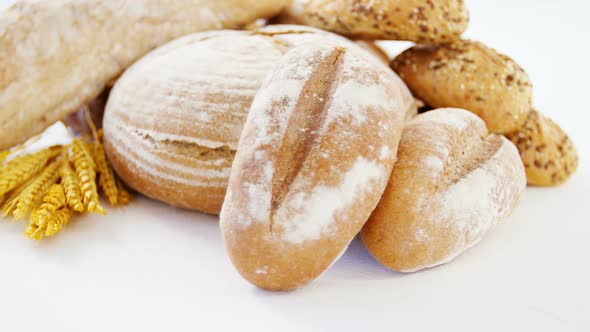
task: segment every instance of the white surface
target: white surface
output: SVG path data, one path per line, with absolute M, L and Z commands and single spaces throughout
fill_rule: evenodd
M 581 167 L 573 179 L 562 187 L 551 189 L 529 188 L 518 211 L 481 243 L 448 265 L 406 276 L 386 270 L 369 257 L 357 238 L 343 257 L 321 278 L 306 288 L 290 293 L 270 293 L 256 289 L 241 279 L 225 256 L 216 218 L 179 210 L 141 198 L 125 210 L 109 210 L 109 217 L 88 217 L 77 220 L 54 240 L 40 243 L 31 242 L 24 237 L 22 224 L 0 223 L 0 331 L 152 331 L 212 330 L 257 331 L 374 331 L 378 330 L 409 331 L 590 331 L 590 325 L 590 213 L 587 206 L 590 193 L 590 133 L 587 97 L 590 73 L 587 57 L 590 52 L 586 34 L 590 31 L 590 21 L 586 18 L 590 5 L 586 0 L 471 0 L 472 22 L 468 36 L 482 40 L 511 55 L 527 68 L 534 82 L 536 105 L 558 121 L 573 136 L 581 155 Z

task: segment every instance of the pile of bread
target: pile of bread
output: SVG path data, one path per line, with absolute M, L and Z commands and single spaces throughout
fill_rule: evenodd
M 103 121 L 105 146 L 110 161 L 120 177 L 134 190 L 171 205 L 219 215 L 228 255 L 243 277 L 259 287 L 275 290 L 295 289 L 313 280 L 335 262 L 359 232 L 369 252 L 381 263 L 395 270 L 407 272 L 443 264 L 475 244 L 516 208 L 527 185 L 559 185 L 575 172 L 579 158 L 571 141 L 559 126 L 533 108 L 532 85 L 525 71 L 510 58 L 480 43 L 461 39 L 470 19 L 464 0 L 293 0 L 173 0 L 169 1 L 77 0 L 47 1 L 20 1 L 0 14 L 0 150 L 19 144 L 102 95 L 108 96 Z M 418 44 L 397 56 L 391 64 L 371 40 L 407 40 Z

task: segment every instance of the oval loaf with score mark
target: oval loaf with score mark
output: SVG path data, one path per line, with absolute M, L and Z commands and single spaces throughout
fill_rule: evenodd
M 404 121 L 405 102 L 396 85 L 400 83 L 391 72 L 367 59 L 366 55 L 348 48 L 303 45 L 288 52 L 279 65 L 268 77 L 254 99 L 239 145 L 232 170 L 228 191 L 221 213 L 221 226 L 225 244 L 231 260 L 241 275 L 256 286 L 272 290 L 288 290 L 302 286 L 316 278 L 337 260 L 367 220 L 385 188 L 394 163 Z

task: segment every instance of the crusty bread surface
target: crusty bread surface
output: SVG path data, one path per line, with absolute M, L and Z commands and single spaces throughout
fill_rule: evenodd
M 457 109 L 441 109 L 422 114 L 406 124 L 399 147 L 398 159 L 382 199 L 361 232 L 361 237 L 369 252 L 382 264 L 397 271 L 411 272 L 448 262 L 478 242 L 498 223 L 504 220 L 517 206 L 526 186 L 525 173 L 517 150 L 513 144 L 502 136 L 489 133 L 483 121 L 468 111 Z
M 290 51 L 264 82 L 253 103 L 242 135 L 231 175 L 229 187 L 220 218 L 222 233 L 228 253 L 235 267 L 243 277 L 258 287 L 273 290 L 288 290 L 303 286 L 319 276 L 340 256 L 368 218 L 378 201 L 388 180 L 394 161 L 404 121 L 405 109 L 403 98 L 396 87 L 398 83 L 385 68 L 368 59 L 366 53 L 359 53 L 350 48 L 304 45 Z

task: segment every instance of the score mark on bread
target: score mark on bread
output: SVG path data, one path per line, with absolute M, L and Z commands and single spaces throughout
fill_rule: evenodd
M 287 126 L 285 134 L 275 163 L 276 167 L 272 181 L 271 219 L 270 226 L 271 233 L 275 213 L 287 193 L 292 182 L 299 172 L 319 135 L 319 131 L 325 119 L 326 114 L 325 110 L 330 103 L 333 92 L 332 87 L 342 63 L 345 50 L 341 48 L 336 48 L 319 63 L 317 68 L 309 77 L 304 85 L 299 99 Z

